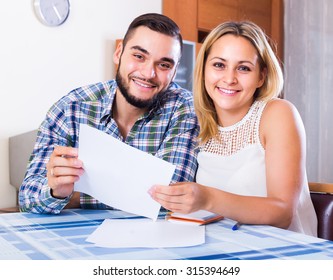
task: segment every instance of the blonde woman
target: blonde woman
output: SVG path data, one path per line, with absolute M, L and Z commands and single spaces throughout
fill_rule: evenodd
M 306 160 L 305 149 L 305 133 L 302 121 L 297 110 L 290 102 L 279 98 L 283 85 L 283 75 L 278 61 L 263 31 L 253 22 L 225 22 L 216 27 L 206 38 L 197 57 L 195 73 L 195 88 L 194 92 L 195 108 L 200 124 L 198 164 L 196 183 L 189 182 L 168 186 L 154 185 L 151 190 L 151 196 L 164 207 L 174 212 L 189 213 L 199 210 L 207 210 L 245 224 L 266 224 L 315 236 L 317 235 L 317 224 L 316 215 L 310 197 L 305 165 Z

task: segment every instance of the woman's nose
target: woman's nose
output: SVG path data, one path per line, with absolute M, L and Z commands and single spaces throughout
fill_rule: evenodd
M 236 83 L 237 79 L 236 78 L 235 72 L 231 70 L 227 71 L 225 71 L 224 74 L 223 78 L 223 82 L 229 85 L 232 84 Z

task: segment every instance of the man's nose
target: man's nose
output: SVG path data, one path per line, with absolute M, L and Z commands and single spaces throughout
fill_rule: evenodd
M 146 78 L 149 79 L 156 77 L 156 72 L 154 63 L 150 62 L 148 62 L 143 65 L 142 66 L 140 73 Z

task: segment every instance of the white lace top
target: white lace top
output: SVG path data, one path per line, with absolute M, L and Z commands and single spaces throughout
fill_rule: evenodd
M 228 127 L 219 127 L 219 132 L 218 139 L 212 139 L 202 146 L 198 155 L 198 161 L 199 165 L 196 178 L 196 181 L 201 184 L 218 188 L 225 191 L 241 195 L 267 197 L 265 163 L 265 151 L 260 141 L 259 134 L 259 129 L 262 113 L 267 103 L 263 101 L 255 101 L 246 115 L 240 122 Z M 301 193 L 298 207 L 289 229 L 295 231 L 315 236 L 317 235 L 317 223 L 316 216 L 309 192 L 307 179 L 305 178 L 303 184 L 303 188 Z

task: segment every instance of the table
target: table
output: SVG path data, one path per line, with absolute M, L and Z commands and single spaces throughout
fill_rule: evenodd
M 106 219 L 135 219 L 139 217 L 121 211 L 109 210 L 96 210 L 70 209 L 62 211 L 59 215 L 20 213 L 9 213 L 0 215 L 0 259 L 11 260 L 23 260 L 27 259 L 38 260 L 65 260 L 69 259 L 78 260 L 189 260 L 254 260 L 277 259 L 289 259 L 300 260 L 307 259 L 328 260 L 333 259 L 333 242 L 269 226 L 242 225 L 239 230 L 233 231 L 234 221 L 226 219 L 206 226 L 206 244 L 191 247 L 171 248 L 128 248 L 114 249 L 97 247 L 84 240 Z

